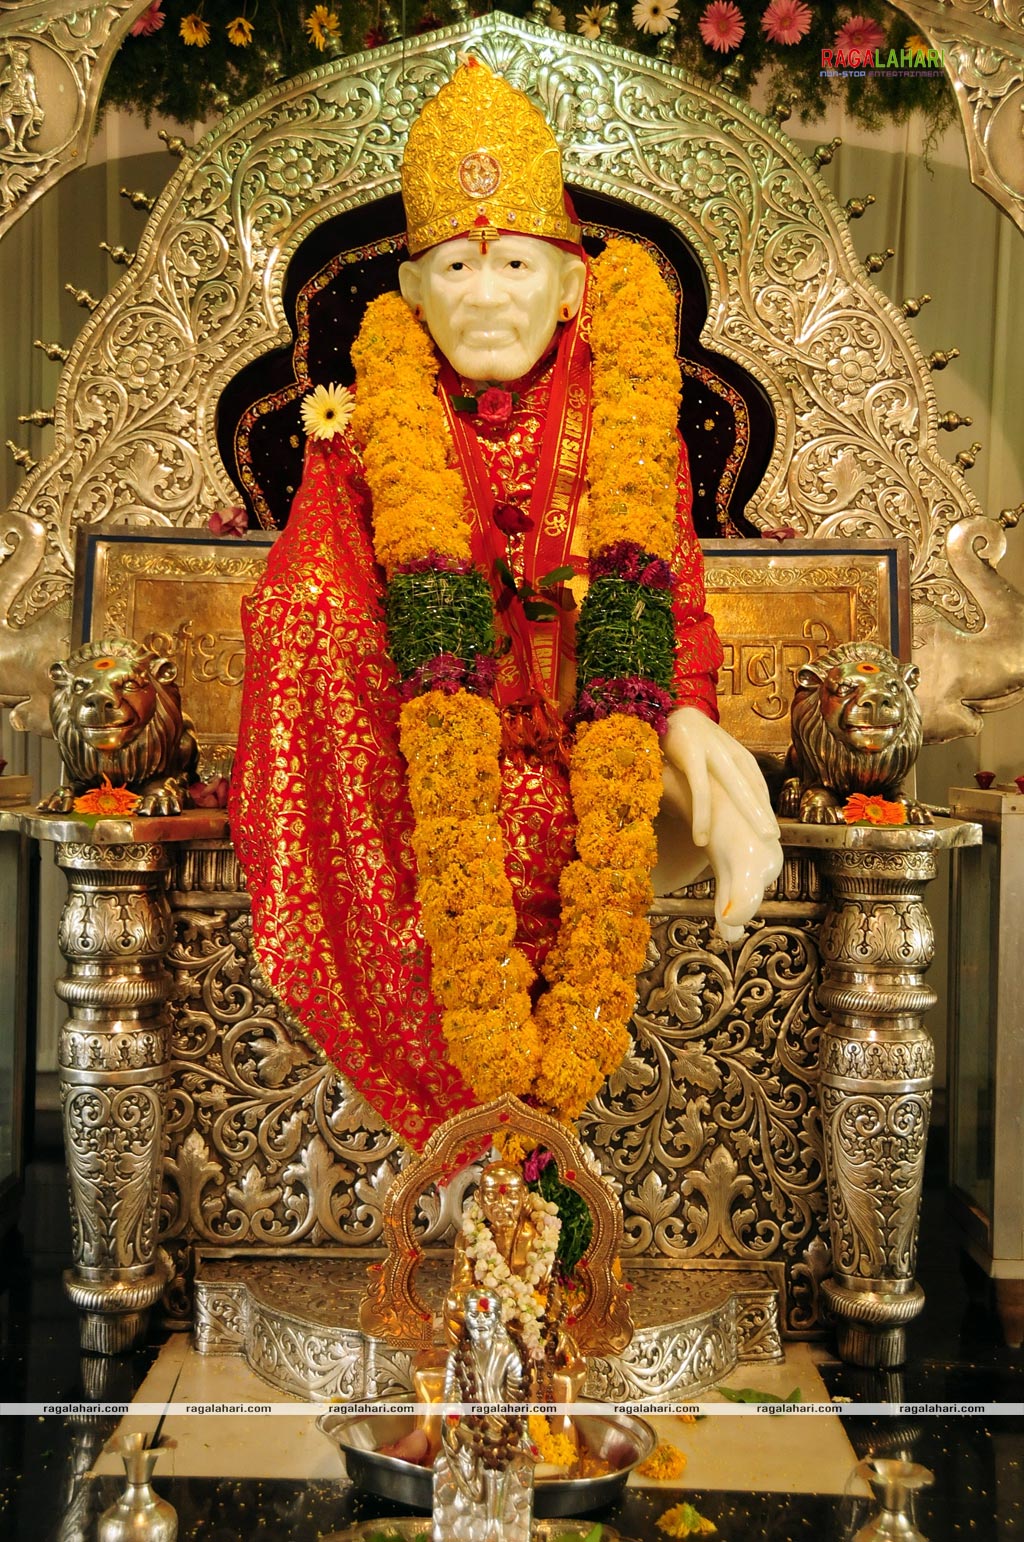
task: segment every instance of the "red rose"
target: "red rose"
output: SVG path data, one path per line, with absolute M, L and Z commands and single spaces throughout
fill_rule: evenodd
M 229 508 L 213 512 L 210 516 L 208 522 L 208 527 L 214 535 L 242 536 L 248 531 L 248 514 L 245 506 L 233 506 Z
M 514 401 L 512 393 L 496 387 L 490 387 L 479 396 L 477 403 L 477 414 L 485 423 L 495 426 L 505 425 L 511 418 Z
M 505 502 L 496 502 L 493 509 L 494 521 L 500 531 L 507 536 L 523 533 L 533 528 L 534 521 L 527 511 L 515 503 Z

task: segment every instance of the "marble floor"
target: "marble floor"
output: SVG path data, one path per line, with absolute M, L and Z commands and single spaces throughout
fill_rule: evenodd
M 267 1388 L 237 1358 L 199 1357 L 181 1334 L 114 1362 L 79 1355 L 75 1315 L 64 1299 L 60 1279 L 69 1249 L 62 1163 L 55 1151 L 31 1166 L 19 1230 L 8 1238 L 0 1255 L 0 1400 L 8 1404 L 51 1400 L 82 1405 L 73 1416 L 0 1416 L 0 1538 L 5 1542 L 94 1542 L 98 1515 L 119 1493 L 118 1465 L 106 1449 L 119 1420 L 89 1409 L 96 1401 L 144 1404 L 154 1411 L 141 1416 L 130 1408 L 123 1427 L 141 1429 L 168 1445 L 158 1465 L 156 1487 L 178 1510 L 180 1542 L 237 1542 L 241 1538 L 323 1542 L 353 1525 L 398 1513 L 398 1507 L 360 1495 L 346 1484 L 338 1451 L 316 1427 L 316 1413 Z M 686 1500 L 716 1525 L 721 1542 L 852 1542 L 873 1508 L 852 1469 L 864 1455 L 897 1455 L 928 1466 L 935 1482 L 916 1499 L 917 1531 L 931 1541 L 1024 1537 L 1024 1357 L 1003 1347 L 994 1320 L 968 1295 L 945 1217 L 941 1182 L 927 1189 L 918 1275 L 927 1295 L 926 1312 L 912 1330 L 908 1367 L 886 1376 L 854 1371 L 833 1361 L 827 1344 L 790 1344 L 783 1366 L 740 1367 L 727 1384 L 787 1395 L 797 1386 L 804 1401 L 834 1401 L 837 1413 L 796 1418 L 710 1417 L 693 1426 L 658 1418 L 655 1426 L 688 1458 L 685 1474 L 671 1485 L 631 1483 L 621 1503 L 600 1517 L 624 1539 L 664 1539 L 657 1523 L 670 1507 Z M 1015 1411 L 995 1416 L 864 1414 L 862 1405 L 899 1402 L 1003 1404 Z M 265 1415 L 188 1417 L 162 1409 L 190 1401 L 255 1402 L 272 1406 Z
M 734 1486 L 736 1470 L 742 1470 L 751 1488 L 767 1492 L 868 1493 L 863 1483 L 850 1477 L 857 1459 L 839 1417 L 824 1416 L 789 1420 L 754 1417 L 707 1418 L 692 1426 L 670 1416 L 650 1419 L 660 1437 L 687 1457 L 686 1482 L 697 1489 L 728 1490 Z M 116 1433 L 138 1431 L 173 1443 L 160 1467 L 166 1476 L 345 1480 L 339 1450 L 317 1428 L 315 1411 L 298 1415 L 260 1415 L 258 1441 L 253 1441 L 254 1419 L 242 1414 L 190 1419 L 182 1414 L 127 1416 Z M 135 1399 L 139 1404 L 256 1403 L 283 1409 L 295 1401 L 265 1384 L 239 1358 L 199 1356 L 179 1334 L 161 1349 Z M 817 1367 L 822 1353 L 816 1345 L 792 1344 L 782 1365 L 740 1367 L 726 1385 L 786 1397 L 797 1387 L 806 1402 L 828 1402 L 830 1396 Z M 107 1451 L 99 1456 L 89 1476 L 117 1475 L 122 1469 L 117 1455 Z M 711 1393 L 706 1401 L 731 1406 L 721 1394 Z M 807 1462 L 808 1444 L 816 1451 L 813 1464 Z

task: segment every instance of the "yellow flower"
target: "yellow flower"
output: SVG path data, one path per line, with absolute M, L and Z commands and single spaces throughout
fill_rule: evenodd
M 586 5 L 580 13 L 576 13 L 576 18 L 579 25 L 577 29 L 580 34 L 589 39 L 596 39 L 601 37 L 601 25 L 612 7 L 602 4 Z
M 686 1538 L 697 1535 L 710 1535 L 716 1532 L 715 1524 L 699 1514 L 691 1504 L 684 1502 L 669 1509 L 657 1522 L 658 1528 L 673 1538 Z
M 578 1453 L 574 1441 L 564 1433 L 555 1434 L 551 1429 L 548 1419 L 542 1415 L 530 1415 L 528 1419 L 528 1431 L 530 1440 L 536 1448 L 538 1460 L 562 1468 L 570 1468 L 577 1462 Z
M 675 484 L 676 428 L 682 380 L 674 352 L 675 302 L 652 256 L 640 245 L 616 237 L 590 268 L 595 303 L 592 329 L 594 414 L 588 460 L 590 491 L 590 550 L 599 550 L 617 540 L 630 539 L 669 561 L 676 538 Z
M 685 1454 L 669 1443 L 659 1441 L 650 1457 L 638 1466 L 636 1470 L 639 1476 L 661 1481 L 671 1481 L 680 1477 L 685 1470 L 687 1463 Z
M 191 13 L 180 20 L 179 33 L 187 46 L 206 47 L 210 40 L 210 27 L 200 13 Z
M 321 4 L 316 6 L 303 23 L 313 45 L 320 51 L 324 50 L 329 39 L 337 37 L 340 31 L 340 20 L 336 12 L 329 10 L 326 5 Z
M 302 425 L 308 437 L 318 440 L 329 440 L 346 429 L 355 410 L 355 396 L 348 387 L 340 387 L 332 383 L 327 386 L 319 385 L 303 399 L 301 406 Z M 249 23 L 245 22 L 251 35 L 252 29 Z M 240 18 L 232 26 L 237 25 L 244 19 Z
M 225 29 L 229 40 L 235 46 L 244 47 L 248 46 L 254 34 L 253 24 L 244 16 L 238 16 L 228 23 Z

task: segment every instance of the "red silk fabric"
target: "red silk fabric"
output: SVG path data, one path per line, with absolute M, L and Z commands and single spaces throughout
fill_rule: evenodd
M 247 658 L 239 747 L 232 781 L 231 828 L 251 893 L 254 949 L 266 981 L 299 1024 L 396 1132 L 417 1148 L 441 1122 L 474 1102 L 472 1093 L 447 1061 L 439 1011 L 429 991 L 430 959 L 418 923 L 409 803 L 398 737 L 400 683 L 388 653 L 383 617 L 383 578 L 373 559 L 370 501 L 355 446 L 340 438 L 308 446 L 304 476 L 286 529 L 272 548 L 264 578 L 245 607 Z M 503 762 L 502 820 L 523 948 L 536 966 L 542 962 L 558 924 L 558 875 L 572 856 L 573 824 L 565 768 L 509 752 Z M 510 423 L 499 428 L 460 424 L 459 434 L 472 434 L 477 467 L 475 555 L 486 563 L 505 545 L 494 529 L 487 497 L 529 506 L 542 456 L 557 367 L 524 384 Z M 676 700 L 715 715 L 714 678 L 722 653 L 704 604 L 702 559 L 691 521 L 685 451 L 680 460 L 679 539 L 674 561 L 677 634 Z M 506 704 L 537 682 L 538 668 L 528 649 L 549 650 L 542 674 L 557 685 L 563 706 L 571 693 L 572 625 L 564 626 L 554 660 L 542 626 L 515 625 L 499 681 L 499 701 Z M 533 581 L 549 570 L 551 546 L 539 529 L 513 539 L 513 569 Z M 577 572 L 585 572 L 583 538 L 572 522 L 558 537 Z M 582 410 L 589 419 L 588 389 L 583 384 Z

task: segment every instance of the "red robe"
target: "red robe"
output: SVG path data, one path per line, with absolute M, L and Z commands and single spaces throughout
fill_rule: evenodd
M 388 654 L 382 606 L 385 581 L 373 558 L 369 496 L 356 447 L 347 436 L 308 445 L 304 475 L 287 527 L 271 551 L 264 579 L 245 606 L 247 661 L 239 745 L 232 782 L 231 826 L 252 899 L 254 949 L 268 984 L 311 1037 L 397 1133 L 419 1148 L 435 1127 L 475 1100 L 447 1059 L 438 1008 L 431 995 L 429 954 L 419 929 L 411 841 L 412 822 L 399 743 L 400 681 Z M 573 824 L 566 771 L 560 761 L 508 752 L 503 759 L 502 819 L 523 948 L 535 966 L 541 963 L 558 925 L 558 874 L 572 857 Z M 523 385 L 510 421 L 500 428 L 459 420 L 456 435 L 477 513 L 473 555 L 486 573 L 510 553 L 486 500 L 527 505 L 543 466 L 544 430 L 559 383 L 557 364 Z M 703 563 L 690 516 L 690 488 L 685 452 L 680 450 L 679 533 L 673 564 L 677 644 L 675 701 L 717 716 L 713 686 L 722 651 L 704 604 Z M 572 688 L 572 623 L 569 617 L 554 647 L 550 623 L 524 624 L 516 604 L 497 619 L 513 638 L 499 673 L 497 699 L 506 708 L 544 678 L 565 705 Z M 517 576 L 536 580 L 566 557 L 582 575 L 586 558 L 572 521 L 555 533 L 563 546 L 552 561 L 552 533 L 539 518 L 531 531 L 512 540 L 511 557 Z M 590 413 L 586 383 L 577 390 L 584 457 Z

